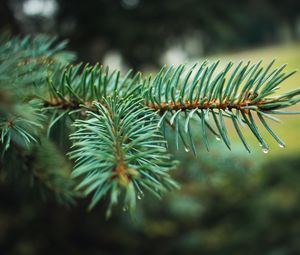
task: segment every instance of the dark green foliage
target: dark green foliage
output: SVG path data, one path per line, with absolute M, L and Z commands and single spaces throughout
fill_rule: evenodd
M 260 152 L 249 155 L 243 154 L 240 146 L 234 146 L 231 153 L 224 153 L 218 141 L 213 142 L 213 150 L 209 153 L 202 153 L 196 160 L 191 153 L 180 152 L 179 160 L 186 163 L 175 174 L 182 184 L 183 189 L 167 194 L 159 204 L 156 199 L 149 196 L 138 202 L 138 208 L 134 220 L 128 219 L 127 213 L 114 214 L 108 222 L 100 216 L 105 214 L 105 208 L 100 206 L 87 213 L 82 205 L 69 211 L 52 203 L 41 206 L 39 201 L 27 200 L 20 194 L 15 194 L 15 187 L 6 187 L 2 183 L 0 192 L 1 204 L 1 228 L 4 233 L 0 240 L 0 246 L 7 254 L 26 255 L 54 254 L 67 253 L 71 250 L 77 255 L 89 253 L 94 254 L 173 254 L 210 254 L 221 255 L 242 254 L 249 255 L 282 254 L 287 255 L 300 253 L 299 235 L 300 191 L 299 153 L 286 157 L 279 157 L 255 170 L 252 163 L 257 163 Z
M 1 38 L 0 57 L 0 116 L 1 120 L 0 124 L 1 128 L 0 132 L 1 136 L 1 141 L 4 145 L 4 150 L 8 149 L 11 142 L 15 143 L 22 146 L 27 145 L 31 142 L 36 141 L 37 128 L 41 128 L 43 115 L 41 114 L 42 108 L 41 102 L 31 99 L 37 96 L 38 89 L 46 84 L 46 79 L 48 74 L 53 72 L 58 66 L 68 63 L 68 61 L 74 59 L 73 55 L 67 52 L 62 52 L 67 42 L 65 42 L 55 45 L 55 39 L 50 39 L 47 37 L 39 36 L 34 38 L 26 37 L 24 39 L 14 38 L 9 40 L 6 38 Z
M 193 131 L 197 128 L 201 140 L 208 150 L 208 133 L 212 133 L 218 139 L 222 139 L 226 146 L 231 150 L 231 143 L 228 133 L 226 119 L 231 120 L 244 147 L 251 152 L 240 127 L 247 126 L 261 144 L 263 151 L 267 152 L 269 148 L 259 130 L 256 122 L 260 121 L 281 147 L 286 146 L 272 130 L 265 119 L 278 120 L 272 115 L 299 102 L 300 89 L 277 95 L 278 85 L 295 72 L 284 73 L 285 65 L 273 69 L 274 60 L 266 68 L 261 66 L 261 62 L 254 64 L 241 62 L 236 65 L 230 62 L 223 69 L 219 70 L 219 61 L 210 64 L 205 62 L 200 65 L 195 65 L 188 69 L 183 65 L 176 67 L 164 67 L 154 78 L 142 76 L 140 73 L 134 74 L 130 70 L 123 78 L 118 71 L 112 71 L 99 65 L 68 65 L 73 55 L 63 51 L 64 43 L 55 46 L 52 39 L 38 38 L 14 39 L 4 42 L 0 48 L 1 56 L 0 76 L 1 116 L 0 121 L 2 160 L 6 160 L 6 151 L 12 147 L 33 155 L 39 155 L 32 145 L 47 136 L 57 144 L 61 150 L 69 149 L 69 143 L 66 137 L 70 135 L 73 146 L 69 154 L 74 167 L 73 174 L 74 182 L 78 182 L 77 190 L 85 196 L 92 194 L 91 208 L 108 194 L 110 215 L 112 205 L 118 204 L 119 196 L 124 197 L 124 208 L 135 209 L 136 197 L 140 197 L 146 189 L 159 197 L 163 192 L 178 186 L 171 178 L 168 172 L 176 166 L 167 151 L 167 140 L 161 135 L 169 131 L 168 126 L 173 130 L 177 149 L 182 142 L 186 151 L 192 150 L 196 155 L 198 149 Z M 76 192 L 71 191 L 73 185 L 66 185 L 66 190 L 62 188 L 64 177 L 51 173 L 51 167 L 39 160 L 35 162 L 47 173 L 45 180 L 46 188 L 52 188 L 54 192 L 63 193 L 56 196 L 59 200 L 72 202 Z M 31 164 L 32 171 L 38 168 Z M 8 59 L 11 52 L 12 58 Z
M 0 70 L 0 77 L 1 87 L 4 86 L 8 89 L 19 89 L 19 90 L 14 93 L 24 92 L 28 93 L 30 90 L 25 91 L 20 89 L 28 86 L 32 87 L 33 85 L 37 86 L 45 83 L 47 74 L 53 67 L 53 65 L 62 64 L 66 64 L 73 60 L 74 58 L 73 54 L 61 51 L 67 46 L 65 41 L 57 44 L 55 38 L 51 39 L 45 36 L 38 36 L 36 37 L 25 37 L 24 39 L 16 38 L 11 39 L 5 38 L 0 38 L 1 47 L 0 50 L 0 61 L 1 65 Z
M 79 192 L 74 191 L 75 181 L 71 179 L 70 173 L 71 171 L 71 166 L 61 154 L 61 153 L 55 144 L 48 140 L 44 137 L 40 137 L 40 143 L 32 145 L 30 150 L 25 150 L 21 147 L 15 144 L 5 152 L 5 162 L 4 159 L 0 167 L 3 167 L 2 177 L 9 183 L 10 183 L 18 190 L 22 192 L 29 189 L 29 193 L 45 200 L 47 198 L 54 199 L 61 204 L 66 205 L 71 205 L 75 204 L 75 198 L 80 196 Z
M 3 149 L 3 153 L 9 148 L 11 143 L 13 143 L 18 146 L 23 147 L 29 146 L 33 142 L 37 142 L 37 129 L 42 128 L 41 122 L 43 118 L 39 111 L 32 107 L 32 104 L 23 104 L 19 105 L 15 105 L 12 112 L 2 108 L 0 118 L 1 141 L 4 145 Z
M 42 36 L 38 36 L 33 38 L 27 37 L 23 39 L 15 38 L 8 40 L 8 38 L 1 38 L 0 55 L 0 142 L 1 162 L 0 167 L 3 175 L 9 180 L 13 182 L 19 181 L 17 187 L 31 187 L 44 197 L 49 195 L 63 204 L 73 204 L 74 200 L 75 192 L 73 191 L 74 183 L 70 176 L 70 169 L 56 147 L 49 141 L 45 140 L 43 133 L 44 125 L 47 117 L 43 112 L 43 103 L 38 99 L 38 95 L 46 84 L 48 74 L 53 73 L 57 67 L 63 65 L 73 58 L 73 54 L 62 51 L 66 43 L 55 44 L 55 40 Z

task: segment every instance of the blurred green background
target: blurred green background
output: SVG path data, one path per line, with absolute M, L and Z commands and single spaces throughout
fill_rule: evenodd
M 177 158 L 182 162 L 180 169 L 174 172 L 174 176 L 182 185 L 182 189 L 166 196 L 160 201 L 147 194 L 139 202 L 137 214 L 133 219 L 126 213 L 115 212 L 111 219 L 105 220 L 105 201 L 91 212 L 86 211 L 87 201 L 80 201 L 77 207 L 66 208 L 49 201 L 44 202 L 32 192 L 25 192 L 5 183 L 0 184 L 0 254 L 192 254 L 249 254 L 281 255 L 300 254 L 300 133 L 300 119 L 296 116 L 282 117 L 282 124 L 273 124 L 274 129 L 285 141 L 288 148 L 282 149 L 271 139 L 267 139 L 271 146 L 269 154 L 263 154 L 250 132 L 245 132 L 253 151 L 249 156 L 238 142 L 231 153 L 212 137 L 209 154 L 199 145 L 197 158 L 183 150 L 175 153 Z M 0 31 L 23 35 L 27 34 L 44 33 L 70 39 L 70 49 L 77 53 L 79 61 L 95 63 L 100 62 L 125 71 L 129 68 L 146 72 L 154 72 L 164 64 L 194 63 L 206 59 L 221 59 L 224 64 L 229 61 L 251 60 L 256 61 L 263 59 L 266 64 L 275 57 L 277 65 L 288 63 L 288 70 L 300 69 L 300 2 L 296 0 L 277 1 L 257 0 L 238 1 L 196 0 L 57 0 L 0 0 Z M 300 87 L 300 74 L 298 73 L 283 83 L 281 91 Z M 239 141 L 233 131 L 231 135 L 233 141 Z

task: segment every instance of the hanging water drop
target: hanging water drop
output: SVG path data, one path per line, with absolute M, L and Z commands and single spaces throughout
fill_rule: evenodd
M 263 153 L 267 154 L 269 151 L 269 149 L 267 148 L 263 148 L 262 151 Z
M 191 150 L 189 148 L 185 146 L 184 149 L 187 153 L 188 152 Z
M 137 199 L 140 200 L 144 197 L 144 193 L 141 191 L 137 193 Z
M 218 136 L 216 136 L 216 140 L 219 141 L 222 139 Z
M 285 148 L 285 144 L 279 144 L 280 149 L 281 148 Z
M 259 146 L 262 147 L 262 145 L 263 144 L 259 143 Z
M 124 211 L 122 212 L 126 212 L 128 210 L 127 206 L 123 206 L 122 210 Z

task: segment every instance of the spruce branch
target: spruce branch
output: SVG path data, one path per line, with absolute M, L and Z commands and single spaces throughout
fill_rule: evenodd
M 64 72 L 61 79 L 55 84 L 49 84 L 51 99 L 44 101 L 44 106 L 67 111 L 73 113 L 83 112 L 88 109 L 94 112 L 93 101 L 102 102 L 109 96 L 117 95 L 124 100 L 131 95 L 144 99 L 144 105 L 156 111 L 162 117 L 159 126 L 166 122 L 173 127 L 176 133 L 175 138 L 180 137 L 187 151 L 191 149 L 196 153 L 190 120 L 199 119 L 202 128 L 201 135 L 207 149 L 208 149 L 207 137 L 208 131 L 213 133 L 218 139 L 222 139 L 228 148 L 231 149 L 230 141 L 224 118 L 231 120 L 236 131 L 247 151 L 250 152 L 250 148 L 244 138 L 241 127 L 247 125 L 262 146 L 265 153 L 269 148 L 259 132 L 253 114 L 257 115 L 262 124 L 275 139 L 281 147 L 285 146 L 269 126 L 265 119 L 277 120 L 272 114 L 280 113 L 280 110 L 299 103 L 300 90 L 298 89 L 279 95 L 275 93 L 283 81 L 295 73 L 295 71 L 284 73 L 285 64 L 272 70 L 273 60 L 266 68 L 261 66 L 262 61 L 254 64 L 240 62 L 237 66 L 230 62 L 223 70 L 217 72 L 218 61 L 211 64 L 204 62 L 200 65 L 196 65 L 185 71 L 186 67 L 182 65 L 175 67 L 164 67 L 153 79 L 150 77 L 142 78 L 140 74 L 133 75 L 131 70 L 122 80 L 118 71 L 109 72 L 108 68 L 98 65 L 94 67 L 86 66 L 81 73 L 79 66 L 67 68 Z M 184 128 L 180 128 L 183 123 Z
M 4 145 L 3 152 L 8 149 L 12 141 L 16 144 L 28 147 L 31 143 L 38 140 L 37 135 L 38 131 L 43 125 L 42 121 L 45 117 L 42 112 L 42 108 L 39 101 L 35 100 L 27 100 L 38 97 L 38 89 L 46 84 L 47 75 L 54 74 L 56 69 L 74 58 L 73 54 L 63 51 L 66 45 L 66 41 L 60 43 L 56 43 L 56 38 L 51 38 L 44 36 L 28 37 L 21 39 L 17 37 L 12 39 L 4 38 L 0 38 L 1 45 L 0 50 L 0 136 L 0 142 Z
M 296 72 L 283 72 L 285 65 L 272 69 L 274 62 L 273 60 L 266 68 L 261 67 L 261 61 L 255 64 L 245 63 L 241 62 L 235 66 L 230 61 L 222 71 L 216 71 L 219 61 L 210 64 L 203 62 L 198 68 L 196 64 L 185 72 L 185 66 L 181 65 L 177 67 L 164 67 L 153 80 L 149 80 L 148 84 L 148 88 L 145 94 L 145 101 L 147 106 L 155 110 L 160 114 L 162 119 L 169 120 L 171 124 L 176 123 L 178 119 L 184 119 L 177 122 L 184 122 L 184 131 L 191 137 L 190 121 L 195 116 L 200 119 L 202 127 L 202 135 L 205 141 L 206 131 L 204 135 L 204 130 L 208 129 L 214 133 L 217 137 L 222 139 L 228 148 L 231 149 L 231 147 L 224 117 L 231 119 L 238 134 L 247 151 L 251 151 L 245 140 L 239 125 L 243 126 L 246 124 L 254 135 L 261 144 L 264 152 L 268 151 L 269 147 L 262 137 L 256 125 L 256 121 L 253 117 L 253 113 L 257 114 L 264 127 L 274 138 L 278 142 L 280 147 L 284 147 L 284 144 L 272 130 L 266 122 L 265 118 L 274 120 L 273 114 L 280 110 L 297 104 L 300 100 L 299 96 L 300 90 L 298 89 L 279 95 L 275 94 L 282 82 Z M 190 147 L 195 148 L 193 139 L 190 139 Z M 215 127 L 209 124 L 210 118 Z
M 67 42 L 56 43 L 56 39 L 43 36 L 35 36 L 37 37 L 13 38 L 0 37 L 0 151 L 1 177 L 6 176 L 5 180 L 18 181 L 18 187 L 31 187 L 43 197 L 54 196 L 57 201 L 63 204 L 73 204 L 75 200 L 75 194 L 73 190 L 73 181 L 64 171 L 66 167 L 61 157 L 49 141 L 45 141 L 43 137 L 43 130 L 45 122 L 47 116 L 43 112 L 43 107 L 39 98 L 39 94 L 43 92 L 46 82 L 47 75 L 54 75 L 58 68 L 74 59 L 74 55 L 63 50 Z
M 75 167 L 72 175 L 75 177 L 82 176 L 82 180 L 77 189 L 83 189 L 86 196 L 93 192 L 92 201 L 89 208 L 92 208 L 105 194 L 110 193 L 110 203 L 108 213 L 109 215 L 111 211 L 111 206 L 117 203 L 120 194 L 120 190 L 125 189 L 125 195 L 124 208 L 135 209 L 136 197 L 139 198 L 144 194 L 143 190 L 147 190 L 159 197 L 166 191 L 178 187 L 176 183 L 171 178 L 168 172 L 175 167 L 176 162 L 172 160 L 166 149 L 166 142 L 158 130 L 157 125 L 158 118 L 152 110 L 144 107 L 140 99 L 121 100 L 115 97 L 106 99 L 104 104 L 94 103 L 97 113 L 93 112 L 88 112 L 88 120 L 76 120 L 74 124 L 76 131 L 70 136 L 74 147 L 70 155 L 71 159 L 75 159 Z
M 170 170 L 176 167 L 176 163 L 167 152 L 167 143 L 165 136 L 167 125 L 171 127 L 177 148 L 181 141 L 186 151 L 192 150 L 196 156 L 198 150 L 193 133 L 197 131 L 206 149 L 209 149 L 209 133 L 221 139 L 230 150 L 231 142 L 227 128 L 228 121 L 232 121 L 233 126 L 246 150 L 250 152 L 250 148 L 243 134 L 243 128 L 247 126 L 261 145 L 264 152 L 268 152 L 269 148 L 259 130 L 264 127 L 281 147 L 286 146 L 269 125 L 268 120 L 279 121 L 274 115 L 285 114 L 298 114 L 299 112 L 284 111 L 289 107 L 298 104 L 300 100 L 300 89 L 278 94 L 280 84 L 296 72 L 285 72 L 285 65 L 274 67 L 274 61 L 264 68 L 261 62 L 253 64 L 249 62 L 234 64 L 230 62 L 222 69 L 218 60 L 212 63 L 204 62 L 188 68 L 184 65 L 163 67 L 154 78 L 130 71 L 123 77 L 117 69 L 112 71 L 100 65 L 70 65 L 73 55 L 64 51 L 65 43 L 57 43 L 53 40 L 45 37 L 17 38 L 2 41 L 0 48 L 0 145 L 2 151 L 7 151 L 3 158 L 14 155 L 11 145 L 15 146 L 29 154 L 35 152 L 33 143 L 42 139 L 46 136 L 50 139 L 56 138 L 56 143 L 65 143 L 68 133 L 73 144 L 69 156 L 74 165 L 73 181 L 78 183 L 77 190 L 86 196 L 92 195 L 90 209 L 105 197 L 109 197 L 108 216 L 111 212 L 111 207 L 124 198 L 124 207 L 133 210 L 138 197 L 146 190 L 159 197 L 166 191 L 178 187 L 169 174 Z M 43 167 L 32 166 L 34 178 L 44 182 L 47 189 L 52 191 L 67 202 L 73 199 L 73 184 L 66 190 L 61 186 L 65 179 L 55 172 L 53 176 L 43 157 L 34 163 Z

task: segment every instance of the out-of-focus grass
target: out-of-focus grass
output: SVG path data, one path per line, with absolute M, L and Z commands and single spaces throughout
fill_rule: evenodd
M 229 61 L 239 62 L 241 60 L 256 62 L 262 59 L 264 61 L 264 65 L 267 65 L 271 60 L 276 59 L 275 66 L 277 66 L 288 62 L 287 71 L 300 70 L 300 43 L 291 43 L 289 44 L 279 45 L 277 46 L 265 47 L 220 55 L 210 56 L 207 60 L 213 60 L 220 59 L 224 65 Z M 282 150 L 277 144 L 264 129 L 262 126 L 260 129 L 270 146 L 270 152 L 262 157 L 267 160 L 280 155 L 284 156 L 292 153 L 296 153 L 300 152 L 300 115 L 295 115 L 285 116 L 279 115 L 283 123 L 279 124 L 274 122 L 271 125 L 273 129 L 286 143 L 286 148 Z M 281 84 L 281 88 L 278 92 L 286 91 L 300 87 L 300 73 L 299 71 Z M 250 144 L 253 151 L 258 151 L 260 148 L 256 140 L 249 130 L 245 130 L 244 134 Z M 238 138 L 235 133 L 232 127 L 230 127 L 230 132 L 233 142 L 237 142 Z M 300 104 L 292 109 L 295 110 L 300 110 Z

